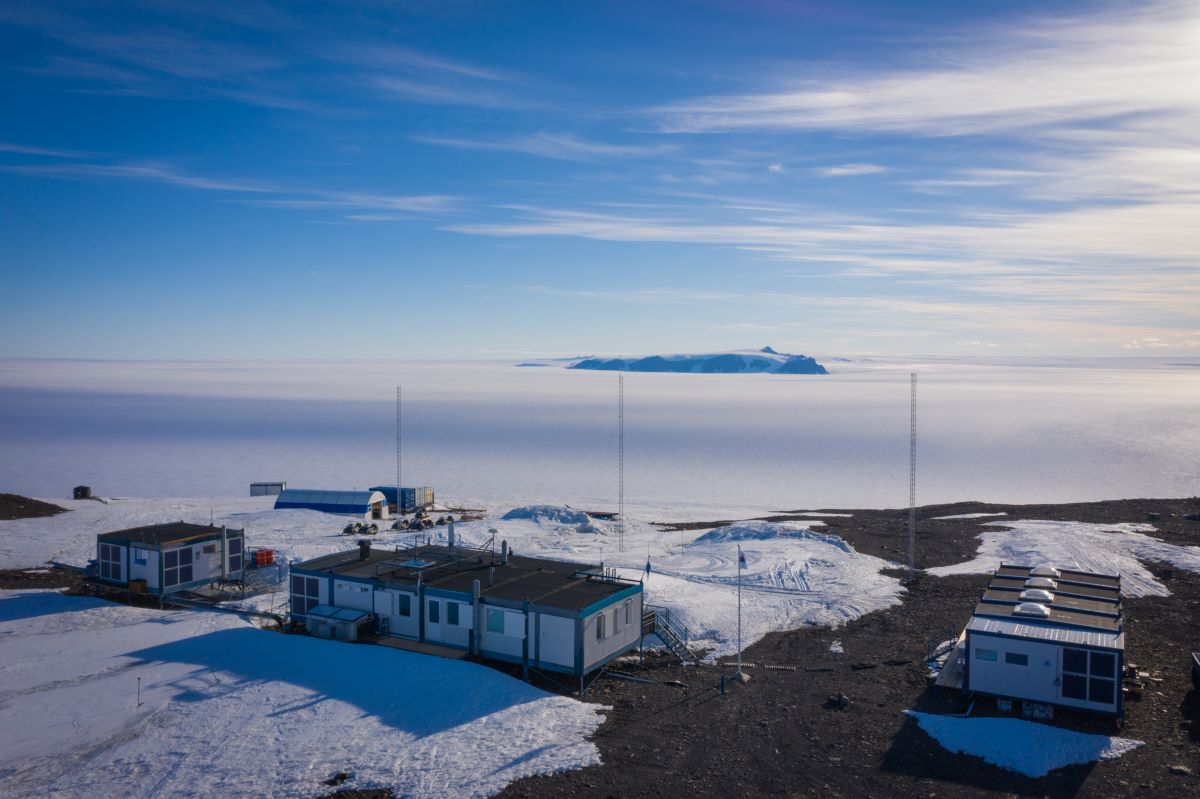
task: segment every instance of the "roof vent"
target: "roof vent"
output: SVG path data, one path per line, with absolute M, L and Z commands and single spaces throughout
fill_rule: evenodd
M 1061 576 L 1060 572 L 1051 564 L 1043 564 L 1035 567 L 1030 571 L 1030 575 L 1040 577 L 1047 577 L 1057 579 Z
M 1032 602 L 1021 602 L 1013 611 L 1013 615 L 1029 616 L 1040 618 L 1049 618 L 1050 614 L 1050 610 L 1046 605 Z
M 1035 577 L 1025 580 L 1025 588 L 1030 589 L 1042 589 L 1050 591 L 1056 590 L 1057 586 L 1055 581 L 1045 577 Z
M 1047 590 L 1039 589 L 1026 589 L 1020 593 L 1020 599 L 1024 601 L 1039 603 L 1052 604 L 1054 600 L 1054 594 Z

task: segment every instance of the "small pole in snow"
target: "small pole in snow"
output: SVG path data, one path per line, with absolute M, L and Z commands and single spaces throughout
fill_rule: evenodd
M 140 692 L 141 678 L 140 675 L 137 679 L 137 707 L 142 707 L 142 702 L 140 698 Z
M 745 565 L 745 559 L 739 544 L 738 547 L 738 586 L 737 595 L 738 613 L 737 636 L 737 667 L 733 678 L 742 683 L 749 682 L 749 676 L 744 673 L 742 669 L 742 637 L 741 633 L 742 619 L 742 606 L 741 599 L 742 577 L 742 570 Z

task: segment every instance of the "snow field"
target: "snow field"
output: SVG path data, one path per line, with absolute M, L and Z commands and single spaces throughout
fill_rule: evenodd
M 1075 764 L 1112 760 L 1143 745 L 1140 740 L 1081 733 L 1034 722 L 1011 718 L 959 718 L 909 711 L 904 712 L 916 720 L 922 729 L 948 751 L 976 756 L 991 764 L 1035 778 L 1041 777 L 1056 769 Z
M 1003 562 L 1024 565 L 1048 563 L 1061 567 L 1106 574 L 1121 574 L 1122 594 L 1133 597 L 1169 595 L 1169 591 L 1143 565 L 1142 561 L 1161 561 L 1189 571 L 1200 572 L 1200 547 L 1185 547 L 1168 544 L 1147 534 L 1155 530 L 1152 525 L 1138 523 L 1116 524 L 1100 524 L 1038 520 L 1015 520 L 986 523 L 990 527 L 999 527 L 981 533 L 977 557 L 964 563 L 928 569 L 929 573 L 939 576 L 991 572 Z
M 202 611 L 158 612 L 50 592 L 0 592 L 0 794 L 6 797 L 315 796 L 325 790 L 321 782 L 340 770 L 354 774 L 353 787 L 391 786 L 399 796 L 487 797 L 515 779 L 599 763 L 598 750 L 586 739 L 601 723 L 600 707 L 545 693 L 486 667 L 393 650 L 260 631 L 238 617 Z

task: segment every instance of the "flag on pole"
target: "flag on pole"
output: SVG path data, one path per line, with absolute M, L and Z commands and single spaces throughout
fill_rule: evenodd
M 645 566 L 644 575 L 648 578 L 651 572 L 651 563 L 649 555 Z
M 747 565 L 745 557 L 739 545 L 738 546 L 738 568 L 746 568 Z

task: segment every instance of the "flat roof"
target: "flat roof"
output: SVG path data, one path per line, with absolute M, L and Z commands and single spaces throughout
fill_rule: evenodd
M 179 521 L 132 528 L 98 534 L 98 538 L 114 539 L 157 546 L 210 537 L 220 534 L 222 528 L 217 526 L 192 524 Z M 243 535 L 243 529 L 226 528 L 228 535 Z
M 1091 585 L 1084 585 L 1064 581 L 1056 580 L 1057 588 L 1052 592 L 1058 595 L 1067 595 L 1100 601 L 1106 601 L 1115 603 L 1120 601 L 1120 592 L 1118 587 L 1102 587 Z M 1025 577 L 1005 576 L 997 573 L 990 582 L 989 588 L 1016 591 L 1025 590 Z
M 966 628 L 968 632 L 1002 635 L 1011 637 L 1040 640 L 1063 644 L 1083 645 L 1116 650 L 1124 650 L 1124 632 L 1088 630 L 1041 624 L 1029 624 L 1023 620 L 980 617 L 972 617 Z
M 1027 624 L 1045 624 L 1111 631 L 1121 631 L 1121 616 L 1108 616 L 1072 611 L 1049 605 L 1050 616 L 1046 618 L 1034 617 L 1014 613 L 1018 605 L 984 601 L 978 602 L 973 614 L 977 617 L 982 616 L 1004 618 L 1016 618 Z
M 1058 582 L 1066 582 L 1108 588 L 1120 588 L 1120 575 L 1113 575 L 1096 573 L 1067 569 L 1059 567 L 1060 576 L 1051 578 Z M 1019 577 L 1025 579 L 1032 577 L 1031 571 L 1034 567 L 1004 564 L 995 572 L 996 576 Z
M 1109 601 L 1089 599 L 1060 594 L 1052 591 L 1054 598 L 1049 607 L 1063 610 L 1097 614 L 1116 617 L 1121 614 L 1120 604 Z M 1039 600 L 1022 600 L 1018 592 L 1006 589 L 995 589 L 989 588 L 983 595 L 983 601 L 989 603 L 1005 603 L 1014 605 L 1026 601 L 1035 601 Z
M 362 559 L 358 549 L 335 553 L 293 565 L 294 569 L 327 573 L 352 579 L 370 580 L 407 587 L 416 585 L 418 580 L 428 588 L 471 594 L 476 580 L 480 582 L 481 596 L 517 602 L 528 600 L 533 604 L 579 611 L 640 583 L 634 581 L 601 577 L 596 566 L 550 559 L 510 555 L 507 564 L 502 564 L 498 554 L 469 547 L 455 547 L 453 551 L 447 546 L 428 544 L 400 550 L 371 549 L 366 559 Z

